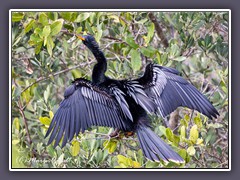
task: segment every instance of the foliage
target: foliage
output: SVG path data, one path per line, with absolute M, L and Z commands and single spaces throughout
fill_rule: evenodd
M 156 32 L 155 25 L 149 18 L 148 12 L 13 12 L 11 28 L 12 44 L 12 148 L 12 168 L 24 167 L 36 168 L 153 168 L 228 168 L 228 55 L 229 51 L 228 38 L 228 12 L 153 12 L 160 26 L 163 34 L 168 41 L 168 45 L 164 46 Z M 178 125 L 173 129 L 169 128 L 166 119 L 151 116 L 152 122 L 155 132 L 174 148 L 185 160 L 185 164 L 177 164 L 173 162 L 153 162 L 144 158 L 135 137 L 126 139 L 121 133 L 119 139 L 108 139 L 107 134 L 113 130 L 105 127 L 94 127 L 76 137 L 62 149 L 57 146 L 54 150 L 53 145 L 46 146 L 47 140 L 44 136 L 59 103 L 63 98 L 64 89 L 69 85 L 74 78 L 81 77 L 90 79 L 93 66 L 95 62 L 93 55 L 81 42 L 75 38 L 74 33 L 90 33 L 94 35 L 108 59 L 108 70 L 106 74 L 110 77 L 118 79 L 133 78 L 141 75 L 147 63 L 152 61 L 161 65 L 174 67 L 180 71 L 185 78 L 192 82 L 200 91 L 206 95 L 217 109 L 220 115 L 217 119 L 211 120 L 197 112 L 184 108 L 179 108 L 179 118 Z

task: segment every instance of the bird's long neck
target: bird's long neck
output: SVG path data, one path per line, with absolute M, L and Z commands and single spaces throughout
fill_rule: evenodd
M 107 69 L 107 61 L 102 51 L 98 49 L 94 50 L 92 50 L 92 52 L 98 62 L 94 67 L 93 69 L 92 78 L 93 83 L 99 84 L 103 83 L 106 79 L 105 73 Z

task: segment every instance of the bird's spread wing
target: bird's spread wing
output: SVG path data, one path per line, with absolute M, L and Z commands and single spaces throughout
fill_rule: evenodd
M 177 107 L 181 106 L 196 110 L 209 117 L 210 118 L 215 117 L 219 114 L 216 110 L 204 95 L 203 95 L 192 85 L 187 81 L 178 75 L 179 73 L 178 71 L 172 68 L 163 67 L 159 65 L 153 64 L 149 64 L 146 68 L 145 74 L 140 78 L 134 81 L 138 81 L 140 85 L 144 87 L 144 90 L 148 97 L 154 100 L 158 107 L 160 115 L 164 117 L 174 111 Z
M 144 90 L 144 87 L 141 85 L 140 85 L 138 81 L 125 81 L 124 80 L 123 85 L 125 89 L 127 94 L 139 105 L 146 111 L 149 113 L 156 113 L 157 109 L 157 107 L 153 100 L 148 97 Z
M 104 126 L 122 129 L 123 130 L 128 130 L 128 123 L 132 121 L 132 117 L 129 111 L 128 106 L 123 96 L 122 92 L 115 87 L 111 87 L 110 90 L 104 89 L 94 85 L 90 81 L 83 79 L 77 79 L 72 85 L 67 88 L 64 94 L 65 98 L 60 104 L 59 108 L 55 114 L 54 117 L 46 134 L 46 138 L 51 133 L 48 144 L 52 143 L 54 139 L 55 141 L 54 147 L 58 145 L 63 136 L 62 147 L 68 142 L 66 141 L 71 141 L 74 136 L 74 134 L 78 135 L 81 130 L 82 132 L 89 127 L 94 125 L 99 126 Z

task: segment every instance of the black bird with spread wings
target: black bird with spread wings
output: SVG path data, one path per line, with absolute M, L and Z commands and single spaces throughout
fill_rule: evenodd
M 165 161 L 184 162 L 184 160 L 166 143 L 151 130 L 149 114 L 155 114 L 164 117 L 174 111 L 177 107 L 181 106 L 196 110 L 207 116 L 210 119 L 215 118 L 219 115 L 217 111 L 207 99 L 206 97 L 199 92 L 196 88 L 183 78 L 179 76 L 179 72 L 173 68 L 165 67 L 155 64 L 148 64 L 145 71 L 144 75 L 138 79 L 132 80 L 117 80 L 108 78 L 105 74 L 107 67 L 107 61 L 103 53 L 92 35 L 78 36 L 94 55 L 97 61 L 92 73 L 92 81 L 81 78 L 75 79 L 73 83 L 66 90 L 64 94 L 64 100 L 60 103 L 60 107 L 55 114 L 47 132 L 46 137 L 50 135 L 48 145 L 55 140 L 54 145 L 56 147 L 62 138 L 62 148 L 68 142 L 72 140 L 74 136 L 92 126 L 102 126 L 111 127 L 123 132 L 136 132 L 140 146 L 145 157 L 153 161 L 158 161 L 161 159 Z

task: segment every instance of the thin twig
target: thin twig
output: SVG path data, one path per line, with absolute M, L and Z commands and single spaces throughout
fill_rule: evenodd
M 27 120 L 25 114 L 24 113 L 24 109 L 20 101 L 19 99 L 18 107 L 23 119 L 25 128 L 26 130 L 27 135 L 27 139 L 30 146 L 32 143 L 32 142 L 29 131 L 28 126 Z
M 63 70 L 58 72 L 49 74 L 47 77 L 41 77 L 36 80 L 36 81 L 32 83 L 24 89 L 22 90 L 21 94 L 24 92 L 29 88 L 35 84 L 50 78 L 66 72 L 70 71 L 79 67 L 83 65 L 84 64 L 79 64 L 79 65 L 66 69 Z

